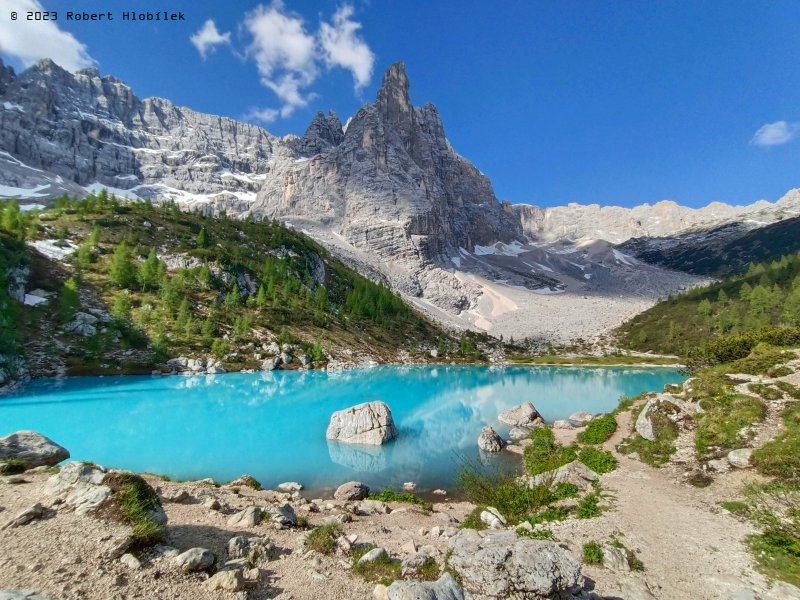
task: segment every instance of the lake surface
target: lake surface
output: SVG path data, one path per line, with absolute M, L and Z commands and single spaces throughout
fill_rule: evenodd
M 461 457 L 478 459 L 476 440 L 483 425 L 490 424 L 503 436 L 509 429 L 496 421 L 499 412 L 530 399 L 549 423 L 581 409 L 594 413 L 613 410 L 620 396 L 661 390 L 665 384 L 681 382 L 683 376 L 670 369 L 441 366 L 384 366 L 339 372 L 299 371 L 190 376 L 83 377 L 34 381 L 12 395 L 0 396 L 0 436 L 22 429 L 36 430 L 69 449 L 73 459 L 93 461 L 106 466 L 162 474 L 181 480 L 211 477 L 223 483 L 247 472 L 268 488 L 289 480 L 302 482 L 310 491 L 325 491 L 355 478 L 375 488 L 415 481 L 421 491 L 452 487 Z M 325 433 L 331 413 L 355 404 L 380 399 L 391 407 L 400 437 L 381 447 L 327 443 Z M 493 459 L 507 462 L 514 459 L 507 456 Z

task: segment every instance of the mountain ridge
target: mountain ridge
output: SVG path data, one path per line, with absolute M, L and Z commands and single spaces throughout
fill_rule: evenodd
M 569 295 L 579 298 L 619 299 L 620 319 L 669 292 L 692 284 L 697 279 L 636 260 L 613 245 L 640 235 L 669 234 L 740 218 L 736 208 L 713 204 L 714 216 L 666 202 L 654 205 L 655 217 L 647 209 L 570 205 L 558 209 L 500 203 L 488 178 L 450 146 L 437 108 L 430 102 L 418 107 L 411 102 L 409 79 L 402 61 L 388 67 L 374 102 L 366 103 L 343 125 L 335 112 L 314 114 L 303 137 L 292 135 L 278 137 L 255 125 L 197 112 L 159 98 L 139 99 L 123 81 L 90 68 L 71 74 L 46 59 L 18 75 L 0 66 L 0 196 L 26 197 L 29 205 L 39 204 L 63 193 L 78 195 L 103 189 L 133 199 L 174 201 L 185 209 L 244 218 L 277 219 L 311 235 L 346 263 L 391 286 L 431 314 L 455 326 L 487 329 L 497 334 L 581 336 L 587 321 L 578 315 L 562 319 L 561 311 L 575 312 L 563 299 Z M 780 216 L 767 204 L 750 206 L 747 213 L 771 222 Z M 800 193 L 796 193 L 786 204 L 788 212 L 800 205 Z M 555 312 L 555 326 L 544 324 Z

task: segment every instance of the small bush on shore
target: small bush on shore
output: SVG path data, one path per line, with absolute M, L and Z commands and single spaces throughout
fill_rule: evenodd
M 111 473 L 105 477 L 104 484 L 109 486 L 114 493 L 114 498 L 118 507 L 124 518 L 133 528 L 134 546 L 139 547 L 145 547 L 164 542 L 166 538 L 165 527 L 154 520 L 152 514 L 161 508 L 160 501 L 156 493 L 142 477 L 133 473 Z
M 616 418 L 614 414 L 609 413 L 596 418 L 589 422 L 585 430 L 579 433 L 577 438 L 579 442 L 587 444 L 601 444 L 608 440 L 615 432 L 617 428 Z
M 326 524 L 314 528 L 307 536 L 305 542 L 305 547 L 319 553 L 328 555 L 333 553 L 336 548 L 336 538 L 343 534 L 342 528 L 337 524 Z
M 403 502 L 417 505 L 428 511 L 432 511 L 433 507 L 432 503 L 424 500 L 421 498 L 410 492 L 405 491 L 399 492 L 387 488 L 375 493 L 370 493 L 368 498 L 375 500 L 386 502 Z
M 532 443 L 524 449 L 523 457 L 527 472 L 532 476 L 556 469 L 577 459 L 577 453 L 575 447 L 571 446 L 566 447 L 556 442 L 552 430 L 546 426 L 534 430 L 531 435 Z

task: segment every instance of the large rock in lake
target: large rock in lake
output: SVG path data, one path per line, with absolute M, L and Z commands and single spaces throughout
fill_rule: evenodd
M 499 421 L 512 427 L 533 428 L 544 424 L 544 420 L 530 401 L 526 401 L 508 410 L 501 413 L 498 417 Z
M 19 431 L 0 438 L 0 462 L 10 459 L 16 459 L 24 461 L 27 469 L 43 466 L 52 466 L 70 457 L 69 451 L 46 437 L 34 431 Z
M 520 537 L 513 531 L 483 533 L 470 529 L 463 529 L 449 541 L 450 555 L 448 565 L 461 575 L 463 588 L 475 600 L 490 600 L 512 598 L 529 600 L 568 597 L 571 590 L 579 590 L 582 580 L 580 564 L 570 552 L 554 542 Z
M 394 438 L 398 435 L 389 406 L 379 400 L 367 403 L 363 403 L 332 414 L 326 434 L 327 439 L 346 443 L 380 445 Z
M 481 431 L 477 443 L 479 449 L 486 452 L 499 452 L 502 450 L 504 443 L 502 439 L 491 426 L 485 426 Z

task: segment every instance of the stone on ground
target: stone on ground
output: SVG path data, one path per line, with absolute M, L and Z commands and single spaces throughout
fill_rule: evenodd
M 514 532 L 492 532 L 484 533 L 469 529 L 463 529 L 449 541 L 450 555 L 448 563 L 461 577 L 464 590 L 477 599 L 528 598 L 549 598 L 567 593 L 581 584 L 582 580 L 580 564 L 570 552 L 554 542 L 520 537 Z
M 369 491 L 369 487 L 362 483 L 357 481 L 353 481 L 340 485 L 334 493 L 334 497 L 336 500 L 347 501 L 362 500 L 368 497 Z
M 15 459 L 24 461 L 26 469 L 30 469 L 40 466 L 53 466 L 70 457 L 69 451 L 46 437 L 34 431 L 22 430 L 0 438 L 0 462 L 10 459 Z
M 467 600 L 465 593 L 450 573 L 443 573 L 438 580 L 431 582 L 403 581 L 396 581 L 384 590 L 385 596 L 375 595 L 375 600 L 379 598 L 385 598 L 389 600 Z

